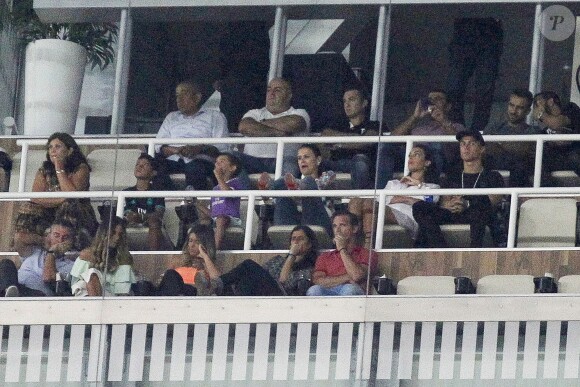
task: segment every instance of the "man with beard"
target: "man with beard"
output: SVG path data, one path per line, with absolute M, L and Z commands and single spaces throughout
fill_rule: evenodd
M 535 144 L 532 142 L 495 142 L 487 144 L 486 151 L 485 164 L 489 169 L 502 170 L 508 170 L 510 173 L 509 184 L 513 187 L 524 187 L 530 185 L 529 176 L 533 173 Z M 484 135 L 517 135 L 538 134 L 537 128 L 531 126 L 526 123 L 526 117 L 530 113 L 533 100 L 532 93 L 524 89 L 516 89 L 511 92 L 507 106 L 506 120 L 488 125 L 484 131 Z

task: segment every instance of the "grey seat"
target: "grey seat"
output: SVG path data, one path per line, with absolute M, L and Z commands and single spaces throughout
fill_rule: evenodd
M 577 201 L 573 198 L 535 198 L 526 200 L 520 207 L 520 211 L 518 224 L 517 247 L 570 247 L 575 246 L 576 233 Z
M 534 294 L 535 288 L 533 276 L 529 275 L 489 275 L 479 279 L 477 284 L 476 293 L 481 294 Z
M 397 285 L 397 294 L 402 295 L 451 295 L 455 294 L 455 277 L 451 276 L 410 276 L 399 281 Z
M 90 180 L 91 190 L 96 191 L 121 190 L 135 184 L 134 169 L 136 161 L 142 152 L 138 149 L 125 149 L 110 148 L 106 149 L 96 149 L 90 152 L 87 156 L 87 160 L 91 168 Z
M 31 192 L 35 176 L 38 170 L 46 159 L 46 150 L 29 150 L 27 153 L 27 161 L 25 179 L 24 192 Z M 13 158 L 13 166 L 10 177 L 9 192 L 17 192 L 18 190 L 19 177 L 21 166 L 21 162 L 22 152 L 17 152 Z

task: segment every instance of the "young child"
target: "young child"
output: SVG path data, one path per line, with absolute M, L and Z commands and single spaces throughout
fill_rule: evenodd
M 240 197 L 212 197 L 211 204 L 211 215 L 214 221 L 215 227 L 215 240 L 216 248 L 220 250 L 225 233 L 226 228 L 232 225 L 241 225 L 240 214 Z M 216 160 L 215 165 L 214 174 L 219 184 L 213 190 L 236 190 L 245 189 L 241 180 L 237 177 L 241 168 L 241 163 L 239 159 L 230 153 L 220 153 Z

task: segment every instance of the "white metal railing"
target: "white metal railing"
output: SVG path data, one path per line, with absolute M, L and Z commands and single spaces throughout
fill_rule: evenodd
M 122 216 L 126 197 L 155 197 L 174 198 L 195 197 L 199 198 L 216 197 L 237 197 L 248 198 L 248 208 L 253 209 L 256 203 L 256 198 L 273 197 L 378 197 L 378 203 L 385 203 L 385 197 L 393 194 L 391 190 L 381 190 L 273 190 L 263 191 L 248 190 L 226 191 L 93 191 L 71 192 L 52 192 L 4 193 L 0 194 L 0 200 L 25 200 L 31 198 L 104 198 L 117 200 L 116 215 Z M 405 190 L 405 194 L 410 196 L 417 195 L 511 195 L 510 213 L 507 248 L 515 248 L 515 236 L 518 205 L 518 197 L 525 195 L 561 195 L 580 196 L 580 187 L 547 187 L 545 188 L 505 188 L 435 189 L 411 189 Z M 375 248 L 378 250 L 382 249 L 382 231 L 384 226 L 385 206 L 379 205 Z M 247 215 L 245 229 L 251 230 L 256 211 L 248 210 Z M 244 250 L 251 250 L 251 232 L 245 232 Z M 573 250 L 577 248 L 567 248 Z
M 170 144 L 244 144 L 248 143 L 267 144 L 277 143 L 277 150 L 275 178 L 281 177 L 282 163 L 285 144 L 320 143 L 406 143 L 405 174 L 407 170 L 408 155 L 414 143 L 420 143 L 431 142 L 435 143 L 444 142 L 457 142 L 455 136 L 393 136 L 385 135 L 376 137 L 366 136 L 347 136 L 325 137 L 320 136 L 306 137 L 257 137 L 253 138 L 243 137 L 230 137 L 205 139 L 201 138 L 179 139 L 164 139 L 141 137 L 99 138 L 77 138 L 76 142 L 80 145 L 143 145 L 148 147 L 149 154 L 153 156 L 155 152 L 155 145 Z M 562 134 L 556 134 L 548 135 L 543 134 L 539 135 L 494 135 L 484 136 L 486 142 L 536 142 L 534 178 L 534 187 L 540 187 L 544 143 L 555 141 L 580 141 L 580 135 Z M 21 167 L 26 165 L 28 151 L 30 146 L 41 146 L 47 144 L 45 139 L 18 139 L 16 144 L 22 146 L 21 166 L 19 180 L 19 192 L 23 192 L 26 168 Z
M 164 144 L 204 144 L 209 142 L 214 144 L 277 143 L 277 160 L 275 177 L 279 177 L 281 173 L 283 155 L 285 143 L 406 143 L 406 168 L 409 152 L 414 143 L 437 142 L 457 142 L 455 136 L 388 136 L 373 137 L 369 136 L 305 137 L 279 137 L 259 138 L 235 137 L 204 139 L 199 138 L 183 139 L 164 139 L 141 137 L 101 138 L 76 138 L 78 145 L 144 145 L 148 147 L 149 154 L 153 155 L 155 145 Z M 484 136 L 487 142 L 536 142 L 536 158 L 534 176 L 534 188 L 519 188 L 451 190 L 406 190 L 409 195 L 440 194 L 499 194 L 511 196 L 509 229 L 508 234 L 508 248 L 515 247 L 515 230 L 517 215 L 517 199 L 520 194 L 580 194 L 580 187 L 539 188 L 544 143 L 552 141 L 580 141 L 580 135 L 554 135 L 502 135 Z M 266 194 L 260 191 L 218 192 L 220 196 L 248 197 L 248 208 L 254 208 L 256 197 L 281 197 L 285 196 L 302 197 L 346 197 L 353 196 L 353 191 L 270 191 Z M 152 191 L 127 193 L 115 190 L 111 195 L 118 200 L 117 214 L 122 215 L 125 197 L 173 197 L 178 198 L 186 196 L 197 197 L 219 196 L 214 191 L 199 192 L 185 191 Z M 22 146 L 22 154 L 18 190 L 23 193 L 25 180 L 27 153 L 30 146 L 41 146 L 47 144 L 45 139 L 18 139 L 16 144 Z M 12 197 L 22 199 L 37 197 L 110 197 L 111 191 L 106 194 L 92 191 L 86 192 L 54 193 L 54 196 L 44 196 L 48 193 L 29 193 L 25 196 L 6 194 L 0 196 L 7 199 Z M 385 197 L 391 193 L 383 190 L 356 190 L 356 196 L 378 197 L 379 203 L 384 203 Z M 379 206 L 377 230 L 382 230 L 384 224 L 385 206 Z M 248 211 L 246 222 L 246 230 L 251 229 L 254 215 L 253 211 Z M 244 249 L 249 249 L 251 245 L 251 233 L 245 233 Z M 382 232 L 377 232 L 375 248 L 382 249 Z

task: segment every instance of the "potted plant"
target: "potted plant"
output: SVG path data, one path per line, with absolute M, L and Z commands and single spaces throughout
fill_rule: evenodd
M 24 83 L 25 81 L 24 135 L 48 135 L 57 131 L 73 133 L 75 128 L 85 68 L 88 60 L 92 69 L 98 66 L 101 70 L 107 67 L 114 60 L 114 46 L 119 28 L 113 23 L 43 23 L 38 17 L 33 8 L 33 0 L 14 0 L 11 7 L 4 1 L 0 1 L 0 29 L 9 23 L 17 35 L 26 45 Z

